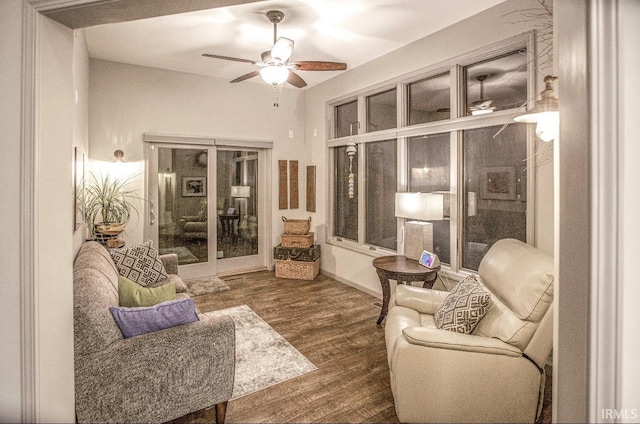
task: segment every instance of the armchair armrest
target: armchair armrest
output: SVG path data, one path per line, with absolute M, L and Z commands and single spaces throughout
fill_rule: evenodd
M 167 274 L 178 274 L 178 258 L 177 254 L 173 253 L 159 255 L 159 258 L 163 264 Z
M 449 292 L 423 288 L 406 285 L 398 285 L 395 294 L 395 305 L 402 306 L 413 309 L 421 313 L 433 315 L 437 307 L 442 303 L 449 293 Z
M 445 330 L 428 327 L 408 327 L 403 330 L 403 334 L 406 340 L 411 344 L 435 348 L 482 353 L 501 355 L 516 357 L 522 356 L 521 350 L 496 338 L 484 337 L 471 334 L 466 334 Z
M 141 421 L 160 422 L 179 417 L 187 413 L 229 400 L 232 395 L 235 370 L 235 327 L 231 317 L 221 316 L 200 321 L 114 342 L 102 351 L 76 357 L 76 410 L 79 422 L 126 422 L 133 416 Z

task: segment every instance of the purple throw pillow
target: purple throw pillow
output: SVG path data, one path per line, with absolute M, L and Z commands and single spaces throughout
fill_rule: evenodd
M 190 298 L 167 301 L 148 307 L 110 307 L 110 311 L 117 323 L 122 333 L 124 338 L 128 338 L 188 323 L 199 321 L 198 317 L 195 310 L 195 302 Z

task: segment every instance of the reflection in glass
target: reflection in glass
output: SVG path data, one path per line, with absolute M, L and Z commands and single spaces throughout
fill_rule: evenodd
M 202 150 L 158 147 L 158 196 L 159 250 L 160 254 L 177 253 L 179 265 L 185 265 L 208 261 L 208 236 L 207 205 L 208 201 L 206 185 L 208 165 L 207 160 L 207 150 Z
M 367 127 L 365 132 L 373 132 L 397 127 L 397 101 L 396 88 L 366 97 L 367 109 Z
M 357 100 L 354 101 L 340 105 L 335 108 L 336 118 L 336 132 L 335 137 L 337 138 L 344 137 L 350 135 L 350 124 L 357 121 Z
M 425 79 L 409 84 L 408 89 L 408 100 L 409 108 L 408 125 L 412 125 L 436 121 L 450 118 L 450 78 L 449 73 Z
M 395 140 L 366 143 L 366 211 L 365 244 L 383 247 L 395 251 L 397 247 L 397 221 L 395 215 L 395 194 L 397 190 L 397 144 Z
M 427 193 L 439 192 L 445 194 L 444 199 L 446 203 L 444 207 L 445 220 L 432 221 L 434 235 L 433 240 L 433 247 L 441 262 L 449 264 L 450 260 L 450 211 L 450 198 L 449 194 L 451 189 L 450 178 L 450 135 L 446 133 L 426 136 L 411 137 L 408 141 L 408 148 L 409 178 L 408 191 Z
M 484 112 L 489 113 L 496 111 L 517 108 L 527 102 L 527 60 L 526 49 L 523 49 L 486 61 L 465 67 L 466 91 L 466 115 L 473 115 Z
M 217 233 L 217 258 L 221 259 L 258 254 L 258 241 L 257 176 L 258 154 L 254 151 L 233 151 L 217 150 L 217 157 L 216 171 L 217 183 L 216 197 Z
M 358 194 L 359 190 L 358 183 L 358 154 L 354 155 L 352 168 L 356 182 L 355 187 L 355 192 L 353 198 L 349 198 L 348 191 L 349 159 L 346 150 L 346 146 L 333 148 L 335 167 L 335 197 L 334 202 L 335 206 L 334 215 L 334 236 L 356 241 L 358 240 Z
M 481 259 L 494 242 L 506 238 L 514 238 L 526 242 L 526 170 L 525 163 L 527 147 L 526 124 L 510 124 L 496 136 L 501 127 L 497 126 L 464 131 L 464 194 L 467 201 L 464 206 L 463 220 L 464 224 L 463 231 L 462 266 L 468 269 L 477 270 Z

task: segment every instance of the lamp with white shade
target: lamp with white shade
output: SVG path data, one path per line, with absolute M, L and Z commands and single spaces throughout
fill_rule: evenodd
M 231 196 L 234 198 L 240 199 L 242 203 L 239 203 L 238 213 L 240 217 L 240 222 L 239 227 L 243 227 L 246 226 L 247 200 L 250 196 L 250 186 L 231 186 Z M 241 205 L 245 204 L 244 205 L 244 212 Z
M 445 198 L 444 194 L 426 193 L 396 193 L 395 202 L 396 217 L 410 219 L 405 223 L 404 230 L 404 254 L 408 259 L 418 260 L 424 250 L 433 252 L 433 224 L 425 221 L 444 220 Z

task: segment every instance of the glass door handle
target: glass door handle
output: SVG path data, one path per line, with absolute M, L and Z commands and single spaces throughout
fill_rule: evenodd
M 150 223 L 151 225 L 155 224 L 155 223 L 157 219 L 157 215 L 153 201 L 150 201 Z

